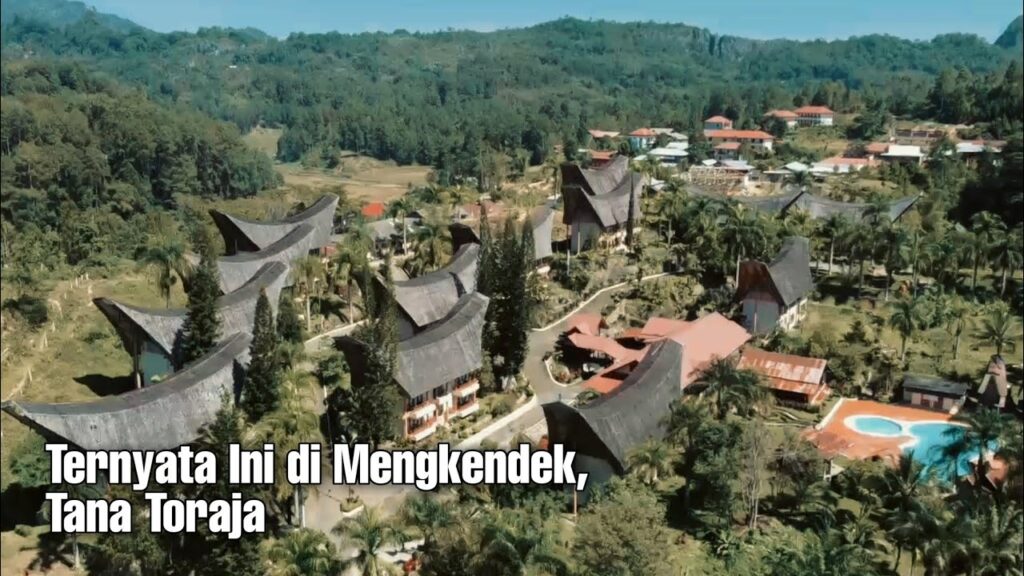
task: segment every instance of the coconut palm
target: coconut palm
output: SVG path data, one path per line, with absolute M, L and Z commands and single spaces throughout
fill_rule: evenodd
M 829 255 L 827 272 L 827 276 L 831 276 L 832 273 L 835 251 L 837 244 L 849 236 L 852 224 L 843 214 L 832 214 L 825 220 L 821 224 L 818 229 L 818 234 L 828 241 L 829 245 Z
M 662 478 L 672 473 L 678 455 L 670 446 L 663 442 L 651 440 L 634 449 L 627 459 L 630 473 L 636 475 L 647 485 L 654 485 Z
M 954 293 L 942 296 L 936 309 L 940 322 L 944 324 L 954 339 L 953 352 L 953 360 L 958 359 L 961 340 L 964 332 L 972 326 L 971 314 L 973 309 L 964 298 Z
M 881 524 L 889 531 L 890 537 L 897 546 L 897 551 L 894 568 L 898 567 L 902 553 L 906 549 L 914 548 L 915 540 L 916 516 L 920 507 L 919 496 L 924 489 L 927 478 L 922 464 L 914 459 L 912 452 L 900 455 L 897 466 L 886 469 L 881 478 L 878 490 L 882 505 Z
M 140 261 L 156 270 L 156 284 L 160 294 L 164 298 L 166 307 L 170 307 L 171 292 L 178 279 L 186 277 L 188 266 L 185 256 L 185 248 L 180 239 L 173 237 L 153 237 L 138 257 Z
M 362 576 L 383 576 L 392 573 L 391 567 L 380 555 L 388 545 L 401 544 L 394 526 L 389 522 L 381 518 L 373 508 L 365 507 L 358 516 L 341 520 L 332 529 L 332 533 L 337 534 L 356 549 L 356 555 L 346 562 L 347 564 L 356 566 Z
M 299 259 L 292 264 L 292 275 L 296 286 L 299 290 L 303 297 L 305 305 L 306 327 L 307 333 L 311 333 L 311 299 L 318 291 L 317 285 L 322 281 L 324 274 L 324 266 L 319 256 L 313 255 L 308 255 Z
M 975 214 L 971 219 L 971 232 L 968 238 L 973 266 L 971 289 L 975 290 L 980 266 L 992 250 L 993 245 L 997 244 L 997 239 L 1006 234 L 1006 225 L 998 216 L 986 211 L 982 211 Z
M 1009 307 L 1004 302 L 997 302 L 989 307 L 988 314 L 981 319 L 981 325 L 976 334 L 981 343 L 996 347 L 996 355 L 1001 355 L 1004 349 L 1015 349 L 1016 339 L 1014 333 L 1016 321 Z
M 420 494 L 406 500 L 401 512 L 402 518 L 406 525 L 411 526 L 419 530 L 424 535 L 424 548 L 430 549 L 435 539 L 437 532 L 442 528 L 449 525 L 453 520 L 453 511 L 450 505 L 428 494 Z
M 702 373 L 699 379 L 706 387 L 704 392 L 712 397 L 715 406 L 718 419 L 724 419 L 727 413 L 734 410 L 742 414 L 749 414 L 755 412 L 758 406 L 762 405 L 772 397 L 766 388 L 761 386 L 759 374 L 748 370 L 737 369 L 735 360 L 727 358 L 716 358 Z
M 442 267 L 451 257 L 451 245 L 450 236 L 446 225 L 437 218 L 432 217 L 423 221 L 414 233 L 413 248 L 414 254 L 404 262 L 404 270 L 413 278 Z
M 961 517 L 962 529 L 956 555 L 970 576 L 1019 576 L 1023 573 L 1024 553 L 1021 543 L 1024 538 L 1024 517 L 1021 510 L 1012 505 L 990 502 Z
M 304 393 L 310 390 L 309 375 L 292 371 L 285 378 L 280 406 L 263 417 L 256 426 L 250 430 L 251 437 L 255 439 L 257 444 L 268 443 L 276 445 L 275 472 L 275 494 L 280 501 L 285 501 L 290 495 L 293 499 L 293 517 L 303 528 L 306 523 L 301 484 L 293 485 L 287 482 L 287 470 L 286 455 L 304 443 L 317 443 L 322 441 L 318 418 Z
M 908 342 L 923 324 L 923 307 L 917 298 L 907 297 L 894 302 L 892 313 L 888 321 L 889 325 L 895 329 L 901 338 L 900 363 L 905 362 Z
M 980 408 L 970 412 L 961 412 L 954 418 L 965 426 L 953 426 L 943 433 L 949 442 L 940 448 L 942 457 L 952 477 L 959 475 L 960 464 L 968 459 L 978 459 L 973 468 L 974 479 L 973 485 L 979 489 L 985 484 L 985 480 L 991 465 L 991 458 L 1001 441 L 1005 439 L 1011 429 L 1011 421 L 996 409 Z
M 307 529 L 298 529 L 281 538 L 272 541 L 264 548 L 264 556 L 269 566 L 267 573 L 271 576 L 336 576 L 343 567 L 334 546 L 323 532 Z

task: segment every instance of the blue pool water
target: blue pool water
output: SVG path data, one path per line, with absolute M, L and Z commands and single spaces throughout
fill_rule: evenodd
M 952 443 L 963 430 L 963 427 L 943 422 L 929 422 L 910 424 L 905 427 L 899 422 L 888 418 L 872 416 L 855 417 L 849 421 L 850 427 L 859 432 L 870 435 L 890 437 L 909 436 L 917 439 L 903 450 L 912 454 L 913 458 L 922 463 L 927 471 L 933 471 L 939 479 L 952 480 L 951 470 L 942 455 L 942 448 Z M 976 452 L 960 458 L 956 467 L 958 476 L 966 475 L 972 472 L 970 460 L 978 457 Z

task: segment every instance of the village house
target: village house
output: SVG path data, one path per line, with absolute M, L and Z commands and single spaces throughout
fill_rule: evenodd
M 903 402 L 915 406 L 955 414 L 964 405 L 969 386 L 963 383 L 949 381 L 936 376 L 922 375 L 908 373 L 904 375 L 901 387 L 901 398 Z
M 798 114 L 789 110 L 772 110 L 763 115 L 765 119 L 770 120 L 775 119 L 783 121 L 788 129 L 792 129 L 796 127 L 798 123 Z
M 672 128 L 664 127 L 654 127 L 650 129 L 655 133 L 658 138 L 663 137 L 667 138 L 669 142 L 674 142 L 687 143 L 689 138 L 687 134 L 679 132 Z
M 870 161 L 881 161 L 893 163 L 914 164 L 918 165 L 923 162 L 925 155 L 922 151 L 920 146 L 912 145 L 904 145 L 888 143 L 869 143 L 864 149 L 865 157 Z
M 726 117 L 720 115 L 716 115 L 708 118 L 704 121 L 704 131 L 719 130 L 732 130 L 733 126 L 733 121 Z
M 873 161 L 866 158 L 858 158 L 835 156 L 814 163 L 812 168 L 815 169 L 815 173 L 835 174 L 847 174 L 853 172 L 858 172 L 863 169 L 873 165 Z
M 590 166 L 593 168 L 601 168 L 611 163 L 618 155 L 618 151 L 614 150 L 587 150 L 586 152 L 589 157 L 591 162 Z
M 630 132 L 628 139 L 632 150 L 637 151 L 644 151 L 652 148 L 655 144 L 657 138 L 657 134 L 652 128 L 640 128 Z
M 685 141 L 674 141 L 668 143 L 664 146 L 651 149 L 647 152 L 646 156 L 659 162 L 659 164 L 669 166 L 677 166 L 687 158 L 688 154 L 688 143 Z
M 766 334 L 776 329 L 789 330 L 795 327 L 804 316 L 807 299 L 814 286 L 810 271 L 809 239 L 801 237 L 789 237 L 784 240 L 781 250 L 772 262 L 768 264 L 752 260 L 741 263 L 736 298 L 741 302 L 744 327 L 754 334 Z
M 1007 377 L 1007 366 L 1005 360 L 1000 356 L 994 355 L 991 359 L 984 376 L 974 395 L 974 401 L 979 405 L 993 409 L 1004 410 L 1012 407 L 1011 386 Z
M 574 252 L 592 248 L 618 246 L 625 240 L 629 220 L 634 218 L 634 224 L 640 215 L 640 200 L 646 177 L 629 169 L 629 159 L 621 155 L 606 166 L 596 169 L 586 169 L 574 164 L 562 165 L 562 192 L 564 203 L 563 222 L 570 227 L 570 249 Z
M 762 376 L 764 385 L 768 387 L 780 402 L 807 405 L 818 405 L 828 397 L 830 390 L 826 382 L 827 360 L 765 351 L 760 349 L 747 347 L 742 351 L 736 368 L 754 371 Z
M 728 160 L 738 160 L 740 152 L 741 144 L 738 142 L 723 142 L 713 146 L 712 153 L 714 159 L 719 161 Z
M 802 126 L 832 126 L 834 123 L 834 112 L 826 106 L 803 106 L 794 111 L 797 116 L 797 122 Z
M 393 423 L 402 437 L 411 441 L 420 441 L 432 435 L 439 427 L 478 411 L 479 372 L 483 364 L 482 339 L 485 315 L 489 301 L 485 295 L 475 292 L 461 297 L 445 316 L 417 334 L 399 341 L 397 349 L 397 368 L 393 377 L 400 390 L 401 417 Z M 366 344 L 351 336 L 343 336 L 336 339 L 336 347 L 344 353 L 354 378 L 364 378 L 367 354 Z
M 445 267 L 411 279 L 394 281 L 392 292 L 398 307 L 399 315 L 398 319 L 399 337 L 403 340 L 427 329 L 447 316 L 451 310 L 463 296 L 476 291 L 476 275 L 480 246 L 474 243 L 467 243 L 459 248 Z M 378 281 L 376 285 L 380 291 L 380 298 L 386 297 L 382 283 Z
M 760 130 L 747 130 L 718 129 L 714 130 L 706 130 L 705 135 L 713 146 L 724 143 L 748 144 L 754 151 L 761 152 L 770 152 L 773 148 L 774 137 L 772 135 Z

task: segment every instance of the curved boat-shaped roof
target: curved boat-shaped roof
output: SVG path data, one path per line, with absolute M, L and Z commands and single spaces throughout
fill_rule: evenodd
M 865 203 L 844 202 L 821 197 L 803 189 L 772 196 L 724 196 L 708 192 L 691 186 L 689 191 L 694 195 L 722 201 L 734 200 L 746 206 L 769 214 L 780 215 L 793 208 L 803 210 L 813 219 L 826 219 L 834 215 L 841 215 L 853 220 L 862 218 L 870 205 Z M 917 201 L 918 196 L 909 196 L 888 202 L 888 216 L 891 221 L 899 220 Z
M 606 166 L 595 169 L 585 169 L 573 164 L 562 165 L 563 196 L 565 200 L 564 223 L 571 224 L 580 210 L 590 209 L 603 227 L 607 228 L 615 225 L 624 225 L 629 219 L 630 201 L 632 197 L 635 218 L 640 215 L 640 198 L 645 180 L 643 176 L 629 169 L 629 158 L 620 156 Z
M 233 394 L 242 372 L 240 364 L 247 362 L 251 336 L 237 332 L 224 340 L 205 356 L 163 382 L 122 394 L 90 402 L 60 404 L 5 402 L 1 408 L 17 419 L 47 435 L 56 436 L 84 450 L 155 450 L 170 449 L 195 441 L 202 427 L 213 420 L 225 393 Z
M 810 270 L 810 256 L 809 239 L 802 237 L 789 237 L 784 240 L 780 251 L 769 264 L 752 260 L 741 262 L 737 295 L 740 300 L 749 292 L 760 286 L 767 284 L 784 306 L 789 307 L 813 291 L 813 280 Z
M 333 229 L 334 213 L 339 201 L 338 196 L 330 194 L 322 197 L 309 207 L 298 214 L 277 221 L 256 221 L 234 216 L 215 210 L 210 210 L 210 214 L 222 235 L 229 254 L 264 250 L 278 241 L 300 224 L 310 224 L 314 229 L 313 247 L 321 247 L 330 244 Z
M 221 289 L 226 294 L 236 291 L 249 281 L 264 264 L 271 262 L 281 262 L 289 268 L 294 261 L 304 256 L 317 247 L 314 227 L 309 224 L 300 224 L 272 245 L 258 252 L 250 252 L 221 257 L 217 262 L 220 278 Z M 290 277 L 286 275 L 284 286 L 290 286 L 292 282 Z
M 144 338 L 156 343 L 170 358 L 177 357 L 178 339 L 187 314 L 187 309 L 159 309 L 138 307 L 105 298 L 97 298 L 92 301 L 112 324 L 120 337 L 126 351 L 133 355 L 138 352 Z M 255 307 L 261 290 L 265 290 L 272 307 L 276 310 L 280 292 L 288 277 L 288 267 L 280 262 L 268 262 L 245 284 L 235 291 L 220 297 L 216 303 L 223 333 L 230 334 L 238 332 L 251 333 L 255 317 Z
M 393 378 L 407 395 L 412 398 L 480 369 L 482 365 L 482 335 L 489 298 L 479 293 L 465 294 L 443 319 L 426 330 L 400 342 L 397 351 L 397 368 Z M 342 336 L 335 339 L 336 347 L 342 351 L 355 377 L 364 377 L 366 345 L 353 336 Z
M 394 298 L 403 311 L 420 329 L 445 317 L 457 303 L 461 295 L 476 291 L 476 271 L 478 263 L 480 246 L 472 243 L 462 245 L 445 267 L 409 280 L 394 282 Z
M 615 390 L 583 406 L 576 407 L 560 402 L 542 404 L 551 443 L 565 444 L 568 449 L 607 460 L 622 474 L 628 468 L 627 459 L 633 449 L 649 439 L 660 440 L 665 434 L 663 419 L 670 411 L 671 404 L 680 394 L 683 347 L 673 340 L 665 340 L 655 344 L 639 364 Z

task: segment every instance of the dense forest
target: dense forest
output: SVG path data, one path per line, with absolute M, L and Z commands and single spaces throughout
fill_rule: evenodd
M 1020 51 L 1014 48 L 1013 24 L 997 46 L 973 35 L 948 34 L 924 43 L 877 35 L 830 42 L 759 41 L 723 36 L 683 24 L 617 23 L 567 18 L 527 28 L 486 33 L 451 31 L 432 33 L 294 34 L 280 41 L 253 30 L 201 29 L 196 33 L 160 33 L 108 24 L 103 15 L 87 13 L 76 20 L 40 18 L 38 9 L 7 17 L 3 37 L 5 58 L 71 57 L 144 89 L 157 101 L 185 103 L 246 130 L 258 124 L 287 128 L 277 151 L 281 160 L 331 164 L 339 150 L 352 150 L 401 163 L 416 162 L 437 167 L 439 179 L 478 174 L 482 157 L 493 151 L 528 156 L 533 164 L 542 162 L 555 142 L 582 142 L 588 127 L 622 128 L 653 124 L 693 131 L 708 114 L 726 113 L 742 127 L 754 126 L 768 108 L 824 103 L 839 112 L 883 111 L 900 116 L 984 124 L 989 134 L 1001 138 L 1011 131 L 1020 111 Z

